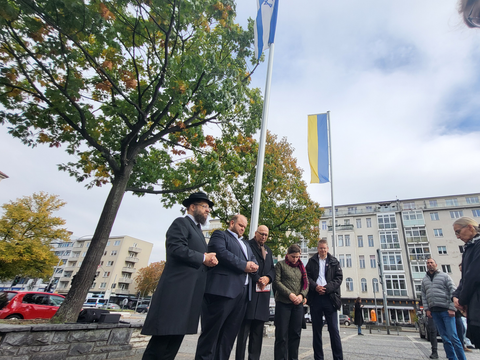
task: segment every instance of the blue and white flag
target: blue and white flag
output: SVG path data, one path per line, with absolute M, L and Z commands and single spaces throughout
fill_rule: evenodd
M 255 36 L 255 55 L 258 60 L 265 49 L 270 48 L 270 44 L 274 43 L 275 32 L 277 20 L 278 8 L 278 0 L 257 0 L 257 16 L 255 22 L 254 32 Z

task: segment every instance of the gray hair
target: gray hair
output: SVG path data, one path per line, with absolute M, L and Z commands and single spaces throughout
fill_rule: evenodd
M 480 233 L 480 230 L 479 223 L 473 219 L 469 217 L 462 217 L 458 219 L 453 223 L 453 226 L 458 225 L 465 227 L 469 225 L 472 225 L 474 229 L 475 229 L 477 233 Z

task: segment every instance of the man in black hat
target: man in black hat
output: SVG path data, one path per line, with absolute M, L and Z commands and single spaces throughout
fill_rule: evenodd
M 216 253 L 207 253 L 207 245 L 200 226 L 205 224 L 209 213 L 214 204 L 210 201 L 205 193 L 198 192 L 192 194 L 181 203 L 187 208 L 187 216 L 178 218 L 173 222 L 166 234 L 166 264 L 152 299 L 150 308 L 142 330 L 142 334 L 152 336 L 142 358 L 144 360 L 173 360 L 179 349 L 185 334 L 193 334 L 197 333 L 202 301 L 206 285 L 207 267 L 212 267 L 218 264 Z

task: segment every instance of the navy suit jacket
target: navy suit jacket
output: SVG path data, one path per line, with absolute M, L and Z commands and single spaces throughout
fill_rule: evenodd
M 215 230 L 213 233 L 208 244 L 208 252 L 215 252 L 218 260 L 218 265 L 207 270 L 207 284 L 205 293 L 230 298 L 235 298 L 240 295 L 244 288 L 247 274 L 245 270 L 248 260 L 257 263 L 249 244 L 245 241 L 241 240 L 245 245 L 247 250 L 247 255 L 246 257 L 237 239 L 228 231 Z M 250 278 L 249 285 L 249 299 L 251 296 L 251 290 L 252 282 Z

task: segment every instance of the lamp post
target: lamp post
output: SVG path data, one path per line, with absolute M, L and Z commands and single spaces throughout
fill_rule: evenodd
M 374 296 L 375 310 L 375 325 L 377 325 L 377 314 L 378 316 L 377 309 L 376 290 L 376 286 L 374 285 L 378 284 L 378 282 L 374 281 L 378 279 L 374 278 L 372 280 L 372 284 Z

